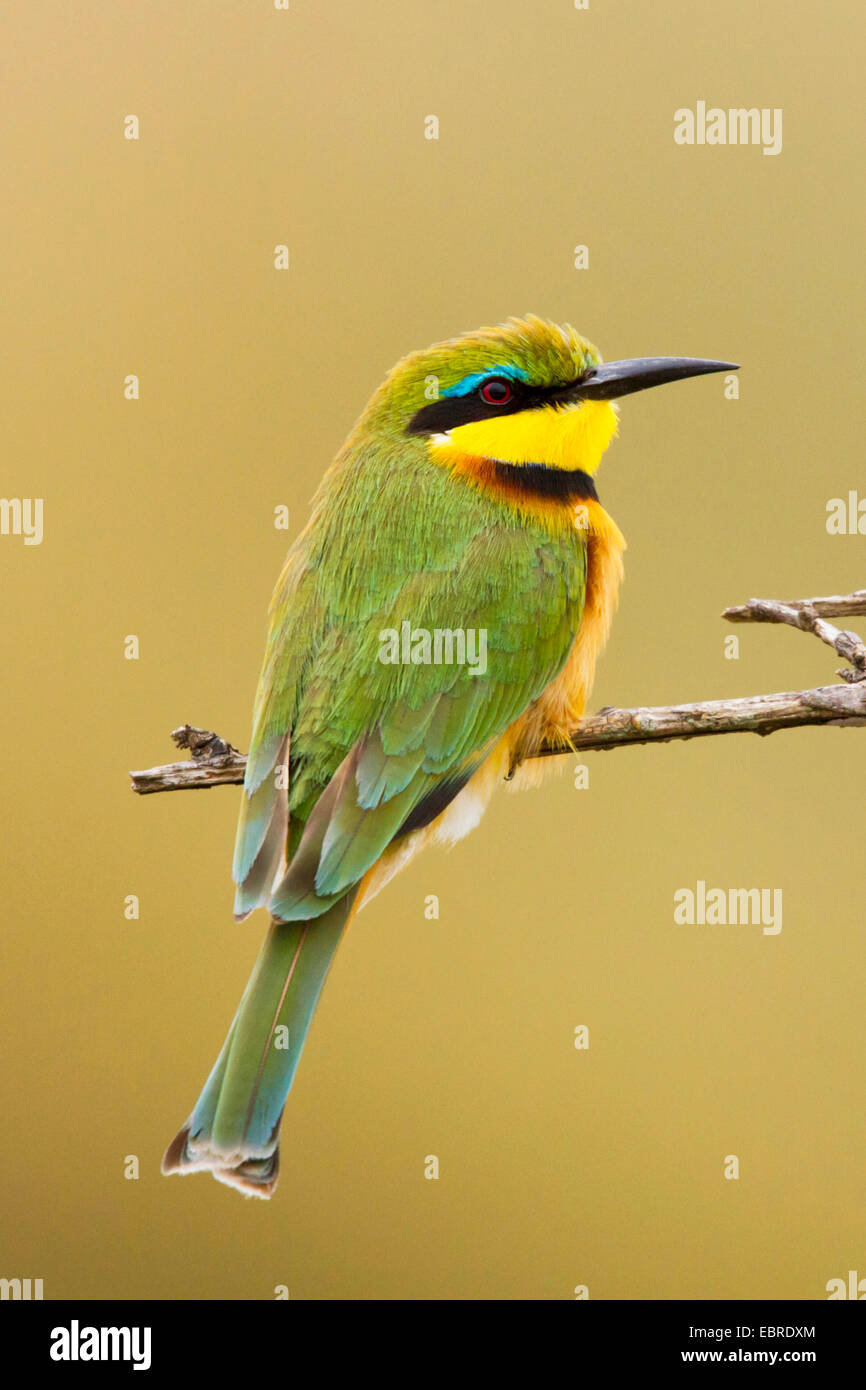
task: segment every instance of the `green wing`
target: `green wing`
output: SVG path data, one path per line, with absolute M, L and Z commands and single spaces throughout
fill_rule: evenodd
M 238 917 L 263 904 L 280 920 L 305 920 L 322 914 L 360 880 L 393 840 L 433 820 L 466 783 L 509 725 L 531 704 L 564 665 L 579 626 L 585 587 L 585 550 L 571 537 L 558 541 L 505 517 L 497 524 L 488 518 L 473 534 L 452 526 L 449 544 L 414 571 L 404 565 L 402 581 L 382 559 L 381 543 L 368 553 L 365 578 L 348 591 L 330 590 L 326 568 L 291 559 L 282 589 L 278 588 L 259 696 L 235 859 Z M 386 664 L 380 658 L 384 630 L 400 632 L 405 621 L 414 629 L 485 632 L 486 671 L 475 674 L 467 664 Z

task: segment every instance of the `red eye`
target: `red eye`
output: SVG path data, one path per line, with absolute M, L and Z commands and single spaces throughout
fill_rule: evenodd
M 487 404 L 497 406 L 502 405 L 510 401 L 513 393 L 510 383 L 503 379 L 494 378 L 488 381 L 481 386 L 479 393 L 482 400 Z

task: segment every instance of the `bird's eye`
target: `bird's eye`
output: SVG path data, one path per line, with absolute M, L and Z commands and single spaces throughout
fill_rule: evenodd
M 513 393 L 511 384 L 503 379 L 495 378 L 487 381 L 480 388 L 479 393 L 482 400 L 487 404 L 497 406 L 504 405 L 510 401 Z

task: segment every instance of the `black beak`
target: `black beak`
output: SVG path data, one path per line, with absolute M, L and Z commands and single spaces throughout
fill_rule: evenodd
M 738 371 L 738 364 L 704 359 L 669 357 L 657 357 L 620 360 L 602 364 L 592 369 L 568 390 L 569 400 L 609 400 L 670 382 L 705 374 Z

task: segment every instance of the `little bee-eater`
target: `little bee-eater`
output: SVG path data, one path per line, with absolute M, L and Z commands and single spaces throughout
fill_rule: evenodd
M 372 398 L 319 487 L 310 521 L 291 548 L 271 602 L 269 632 L 256 701 L 234 861 L 237 920 L 265 905 L 271 927 L 213 1070 L 189 1119 L 164 1155 L 164 1173 L 203 1171 L 251 1196 L 270 1197 L 277 1183 L 281 1115 L 326 975 L 350 917 L 428 842 L 451 844 L 476 827 L 494 788 L 542 739 L 563 745 L 584 711 L 597 657 L 607 635 L 622 571 L 623 537 L 598 500 L 593 476 L 618 427 L 615 399 L 649 387 L 705 373 L 737 370 L 733 363 L 687 358 L 646 358 L 602 363 L 596 348 L 573 329 L 530 316 L 435 345 L 398 363 Z M 485 649 L 485 661 L 464 659 L 469 635 Z

